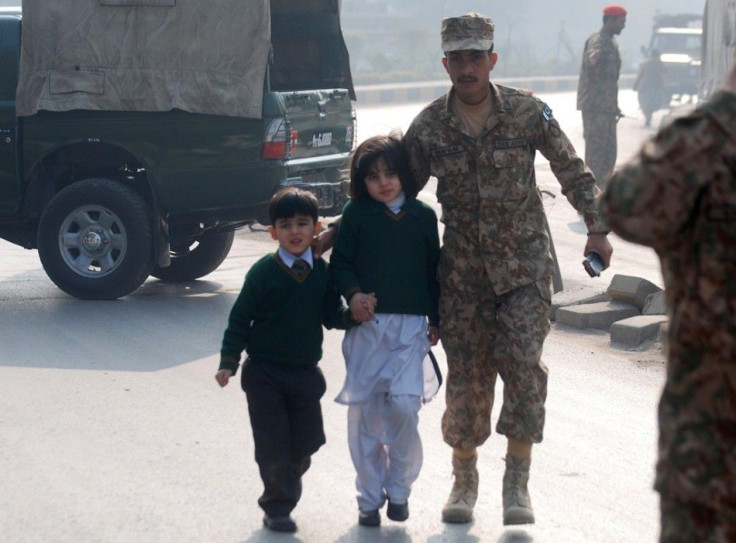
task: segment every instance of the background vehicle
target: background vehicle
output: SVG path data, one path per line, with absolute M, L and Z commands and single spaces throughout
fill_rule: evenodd
M 645 56 L 650 56 L 653 50 L 659 50 L 660 58 L 667 71 L 665 82 L 665 90 L 669 99 L 686 97 L 690 99 L 698 94 L 701 60 L 702 28 L 702 16 L 693 14 L 681 14 L 677 15 L 656 15 L 649 46 L 642 51 Z
M 0 237 L 30 249 L 37 248 L 46 273 L 64 292 L 84 299 L 111 299 L 127 295 L 139 287 L 149 275 L 170 281 L 192 280 L 215 270 L 230 251 L 235 229 L 255 220 L 267 223 L 267 201 L 278 188 L 289 185 L 303 186 L 317 194 L 323 215 L 338 215 L 346 198 L 347 158 L 355 143 L 354 90 L 340 24 L 339 0 L 292 2 L 285 0 L 156 0 L 83 0 L 76 2 L 25 2 L 24 7 L 0 11 Z

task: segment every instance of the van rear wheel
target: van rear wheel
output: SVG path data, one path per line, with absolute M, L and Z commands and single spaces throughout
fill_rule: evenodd
M 209 230 L 193 239 L 172 244 L 170 265 L 166 267 L 155 266 L 151 275 L 164 281 L 173 282 L 191 281 L 207 275 L 216 269 L 225 260 L 231 249 L 235 235 L 235 231 L 219 231 Z

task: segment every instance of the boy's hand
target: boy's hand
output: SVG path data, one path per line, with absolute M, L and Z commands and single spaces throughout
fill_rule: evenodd
M 428 338 L 431 346 L 436 346 L 440 338 L 439 327 L 430 325 L 428 328 Z
M 216 380 L 221 387 L 225 387 L 228 383 L 230 378 L 233 374 L 232 371 L 223 369 L 224 370 L 219 370 L 215 376 Z
M 366 322 L 370 320 L 374 317 L 374 311 L 377 304 L 377 300 L 374 293 L 364 294 L 366 293 L 355 293 L 350 299 L 349 306 L 353 319 L 359 322 Z

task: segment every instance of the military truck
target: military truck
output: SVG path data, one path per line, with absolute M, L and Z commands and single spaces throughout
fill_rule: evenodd
M 667 104 L 674 98 L 685 98 L 690 99 L 698 94 L 701 60 L 702 26 L 702 14 L 678 14 L 672 15 L 662 14 L 655 16 L 652 34 L 648 48 L 643 48 L 642 53 L 647 57 L 652 55 L 654 51 L 658 51 L 662 62 L 666 68 L 665 85 L 666 98 Z
M 347 158 L 355 143 L 354 92 L 347 53 L 340 26 L 340 0 L 207 0 L 79 0 L 71 2 L 24 2 L 22 8 L 3 8 L 0 16 L 0 238 L 38 252 L 45 272 L 62 291 L 81 299 L 114 299 L 133 293 L 150 275 L 166 281 L 189 281 L 216 270 L 230 251 L 235 230 L 255 221 L 267 223 L 267 202 L 273 193 L 283 186 L 301 186 L 317 194 L 323 216 L 338 215 L 346 198 Z

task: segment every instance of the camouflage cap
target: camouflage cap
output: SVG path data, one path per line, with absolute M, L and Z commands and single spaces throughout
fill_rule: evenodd
M 494 25 L 493 21 L 489 18 L 481 14 L 475 12 L 457 17 L 447 18 L 442 21 L 441 38 L 443 52 L 462 50 L 488 50 L 493 46 Z

